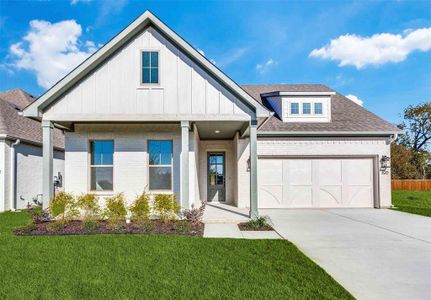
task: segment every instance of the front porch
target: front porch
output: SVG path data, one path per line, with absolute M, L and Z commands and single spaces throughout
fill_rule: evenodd
M 136 196 L 145 191 L 151 194 L 162 193 L 171 193 L 175 194 L 182 208 L 198 207 L 203 200 L 209 202 L 206 220 L 210 222 L 227 221 L 237 223 L 246 220 L 249 216 L 257 217 L 257 177 L 256 132 L 257 122 L 245 121 L 183 121 L 159 123 L 82 123 L 70 125 L 60 121 L 60 125 L 67 125 L 70 130 L 66 132 L 65 174 L 63 187 L 66 192 L 77 194 L 93 192 L 103 197 L 122 192 L 130 204 Z M 53 181 L 52 136 L 54 121 L 43 121 L 43 179 L 44 193 L 43 206 L 47 208 L 53 195 Z M 160 162 L 150 157 L 154 154 L 150 147 L 154 141 L 166 141 L 170 146 L 170 153 L 160 153 Z M 93 171 L 99 167 L 92 157 L 101 156 L 112 158 L 100 163 L 100 168 L 106 167 L 108 171 L 99 180 Z M 94 153 L 93 145 L 95 141 L 110 142 L 111 153 Z M 161 181 L 156 185 L 165 184 L 167 188 L 154 189 L 156 179 Z M 158 172 L 163 172 L 162 177 L 154 179 Z M 167 162 L 164 155 L 168 155 L 171 159 Z

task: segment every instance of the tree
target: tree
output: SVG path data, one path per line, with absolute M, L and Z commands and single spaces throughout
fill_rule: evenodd
M 400 137 L 395 144 L 391 146 L 392 166 L 393 178 L 421 178 L 425 179 L 430 176 L 431 170 L 431 155 L 430 151 L 431 137 L 431 102 L 427 102 L 415 106 L 411 105 L 404 110 L 404 122 L 398 126 L 406 133 Z

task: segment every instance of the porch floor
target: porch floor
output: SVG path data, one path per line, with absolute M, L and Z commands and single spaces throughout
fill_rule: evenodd
M 205 224 L 218 223 L 233 223 L 235 224 L 249 220 L 248 213 L 249 215 L 249 208 L 239 208 L 229 204 L 221 203 L 208 202 L 203 216 L 203 221 Z

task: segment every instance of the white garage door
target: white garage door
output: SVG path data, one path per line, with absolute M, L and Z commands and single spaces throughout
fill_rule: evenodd
M 373 160 L 369 158 L 354 158 L 290 159 L 260 158 L 258 162 L 259 208 L 301 208 L 308 207 L 312 208 L 327 207 L 373 207 Z

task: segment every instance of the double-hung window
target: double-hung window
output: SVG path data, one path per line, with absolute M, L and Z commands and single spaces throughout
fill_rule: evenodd
M 303 102 L 305 103 L 302 103 L 302 113 L 305 114 L 311 114 L 311 104 L 307 102 Z
M 114 142 L 107 140 L 94 140 L 90 142 L 90 157 L 91 155 L 90 174 L 91 180 L 90 187 L 92 191 L 113 191 L 113 164 Z
M 141 83 L 144 84 L 158 84 L 159 82 L 159 52 L 155 51 L 142 51 L 141 56 L 142 54 L 141 63 L 142 61 L 141 79 Z
M 172 190 L 172 141 L 157 140 L 153 140 L 148 142 L 149 154 L 149 190 Z

